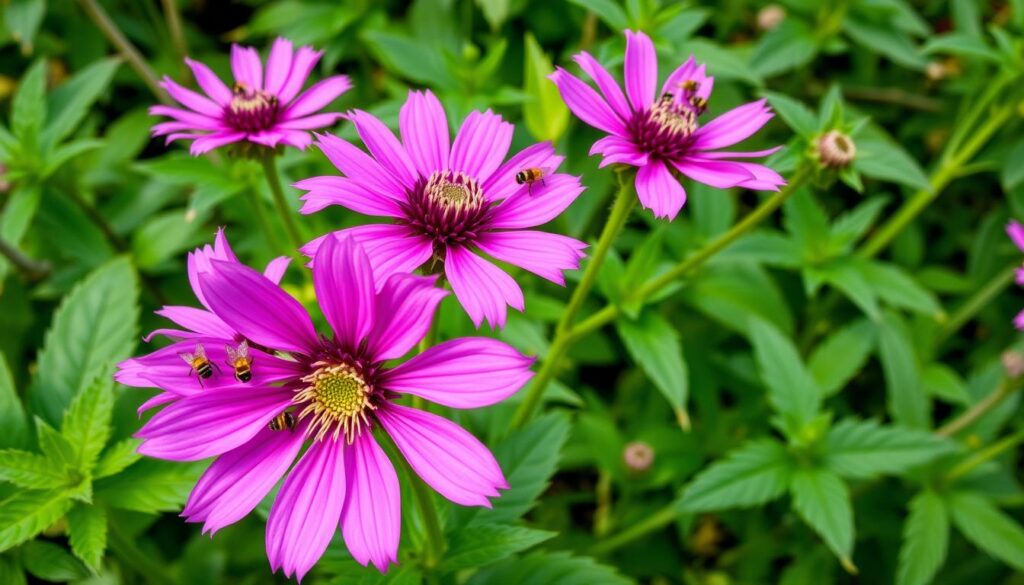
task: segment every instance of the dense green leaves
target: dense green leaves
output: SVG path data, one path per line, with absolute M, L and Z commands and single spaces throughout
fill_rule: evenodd
M 62 489 L 43 491 L 18 491 L 0 501 L 0 551 L 6 550 L 28 540 L 58 520 L 71 507 L 72 501 L 68 492 Z
M 530 548 L 555 536 L 555 533 L 523 527 L 492 524 L 469 527 L 455 533 L 440 569 L 444 571 L 455 571 L 461 569 L 484 566 Z
M 904 543 L 900 550 L 899 565 L 896 581 L 898 585 L 924 585 L 931 582 L 946 557 L 950 530 L 949 515 L 946 504 L 940 496 L 931 490 L 923 490 L 910 501 L 909 512 L 903 532 Z
M 807 423 L 817 414 L 821 398 L 821 394 L 813 378 L 802 362 L 793 344 L 776 329 L 764 321 L 753 318 L 750 322 L 750 334 L 758 367 L 769 392 L 768 397 L 774 409 L 796 427 L 789 427 L 794 430 Z
M 509 560 L 481 571 L 468 581 L 468 585 L 510 585 L 520 583 L 575 585 L 587 585 L 598 583 L 605 585 L 627 585 L 631 581 L 620 575 L 612 568 L 585 557 L 576 557 L 564 552 L 556 553 L 536 553 L 522 558 Z
M 93 570 L 97 570 L 100 566 L 107 542 L 107 532 L 108 528 L 106 512 L 103 508 L 96 506 L 77 504 L 70 511 L 67 516 L 69 537 L 69 543 L 74 554 Z
M 784 446 L 772 440 L 765 439 L 750 442 L 731 453 L 722 460 L 713 464 L 695 478 L 693 482 L 684 489 L 676 504 L 678 511 L 693 512 L 760 505 L 780 497 L 788 487 L 794 464 Z
M 927 462 L 951 450 L 951 446 L 945 441 L 930 433 L 897 427 L 885 427 L 874 421 L 859 421 L 845 419 L 834 426 L 827 435 L 825 446 L 825 465 L 839 475 L 851 478 L 865 478 L 883 474 L 897 474 Z
M 1024 571 L 1024 528 L 1018 523 L 998 509 L 991 501 L 976 493 L 956 492 L 949 496 L 949 510 L 954 524 L 964 535 L 969 540 L 985 552 L 1015 568 Z
M 526 54 L 524 77 L 527 100 L 523 107 L 524 122 L 533 136 L 539 140 L 557 141 L 565 131 L 569 120 L 569 112 L 561 98 L 555 85 L 546 78 L 553 70 L 550 60 L 531 34 L 527 34 L 524 41 Z
M 794 509 L 813 530 L 817 532 L 845 567 L 852 568 L 851 558 L 853 549 L 854 534 L 852 506 L 848 489 L 839 477 L 831 472 L 819 469 L 800 469 L 794 472 L 791 487 Z
M 630 355 L 640 366 L 677 413 L 684 413 L 689 387 L 687 367 L 678 335 L 669 322 L 655 312 L 649 310 L 641 313 L 636 320 L 621 319 L 617 323 L 617 329 Z

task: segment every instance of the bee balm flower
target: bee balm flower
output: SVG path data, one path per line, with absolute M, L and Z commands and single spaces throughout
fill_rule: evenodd
M 704 65 L 697 65 L 692 57 L 667 77 L 659 95 L 655 94 L 657 78 L 657 56 L 650 38 L 642 32 L 626 31 L 625 78 L 626 95 L 610 75 L 589 53 L 581 52 L 574 59 L 596 83 L 604 97 L 589 86 L 560 67 L 550 75 L 571 111 L 584 122 L 610 135 L 595 142 L 590 152 L 603 154 L 601 166 L 616 163 L 638 167 L 635 184 L 640 203 L 657 217 L 674 218 L 685 203 L 686 193 L 673 174 L 673 170 L 694 180 L 718 188 L 741 187 L 758 190 L 777 190 L 785 182 L 776 172 L 762 165 L 728 159 L 757 157 L 774 153 L 777 149 L 754 152 L 729 152 L 720 150 L 750 137 L 774 116 L 762 100 L 737 107 L 704 124 L 700 122 L 711 94 L 714 78 L 706 75 Z
M 302 213 L 312 213 L 330 205 L 340 205 L 359 213 L 390 218 L 394 223 L 361 226 L 340 231 L 365 246 L 379 284 L 390 274 L 414 271 L 423 265 L 443 270 L 456 296 L 478 328 L 484 319 L 497 328 L 505 325 L 507 305 L 524 310 L 523 292 L 513 278 L 482 256 L 481 252 L 564 286 L 563 270 L 577 269 L 585 244 L 569 237 L 528 229 L 548 222 L 560 214 L 583 190 L 578 177 L 553 172 L 563 161 L 550 144 L 534 144 L 502 163 L 512 141 L 513 126 L 492 112 L 471 112 L 451 143 L 446 113 L 434 94 L 411 91 L 400 113 L 401 143 L 380 120 L 360 110 L 347 114 L 371 155 L 332 135 L 318 136 L 318 145 L 345 177 L 316 177 L 299 182 L 294 187 L 308 191 Z M 312 257 L 322 240 L 313 240 L 302 251 Z M 529 183 L 522 176 L 542 177 Z
M 397 559 L 401 520 L 400 490 L 397 473 L 373 435 L 375 429 L 387 433 L 418 476 L 455 504 L 487 506 L 507 485 L 497 462 L 485 446 L 464 429 L 440 416 L 397 404 L 395 399 L 408 393 L 452 408 L 474 408 L 493 404 L 516 392 L 531 376 L 531 360 L 504 343 L 488 338 L 462 338 L 441 343 L 394 367 L 386 363 L 407 354 L 428 331 L 436 306 L 447 293 L 434 285 L 437 276 L 393 275 L 378 291 L 367 255 L 351 240 L 330 236 L 321 243 L 312 268 L 317 301 L 334 334 L 318 335 L 305 309 L 271 280 L 241 263 L 213 259 L 197 274 L 201 292 L 212 313 L 248 343 L 252 360 L 250 382 L 239 382 L 230 371 L 215 373 L 201 385 L 176 354 L 202 342 L 209 350 L 238 341 L 208 332 L 131 361 L 120 381 L 137 386 L 158 385 L 176 398 L 140 429 L 140 454 L 182 462 L 217 457 L 194 488 L 182 515 L 190 522 L 204 522 L 204 531 L 214 532 L 249 514 L 284 476 L 284 480 L 271 508 L 266 531 L 266 549 L 272 568 L 301 579 L 320 558 L 338 527 L 353 557 L 364 565 L 372 562 L 382 572 Z
M 168 117 L 172 120 L 154 125 L 154 136 L 167 136 L 167 142 L 182 139 L 193 140 L 190 150 L 191 154 L 198 155 L 228 144 L 246 142 L 271 148 L 283 143 L 303 150 L 312 142 L 308 131 L 332 125 L 342 114 L 317 112 L 351 87 L 348 77 L 343 75 L 328 77 L 300 93 L 322 53 L 304 46 L 295 51 L 290 41 L 279 38 L 273 44 L 265 69 L 256 50 L 250 47 L 232 46 L 231 65 L 235 81 L 230 89 L 206 65 L 189 59 L 185 59 L 205 95 L 186 89 L 166 76 L 160 84 L 183 108 L 160 105 L 151 107 L 149 114 Z

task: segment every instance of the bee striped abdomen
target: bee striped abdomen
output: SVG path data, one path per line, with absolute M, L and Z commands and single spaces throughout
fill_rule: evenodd
M 213 369 L 211 363 L 206 360 L 202 360 L 196 359 L 193 364 L 193 368 L 200 378 L 207 379 L 211 377 L 213 373 Z
M 268 425 L 268 428 L 273 431 L 278 431 L 286 429 L 290 430 L 294 428 L 296 422 L 294 414 L 288 411 L 285 411 L 274 417 Z

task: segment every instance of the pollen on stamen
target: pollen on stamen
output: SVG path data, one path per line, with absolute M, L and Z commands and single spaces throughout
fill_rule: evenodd
M 326 362 L 317 362 L 312 365 L 318 369 L 301 380 L 308 385 L 294 395 L 293 402 L 300 406 L 301 410 L 298 415 L 299 420 L 311 417 L 306 433 L 318 440 L 323 440 L 330 432 L 335 442 L 343 433 L 347 443 L 351 444 L 364 427 L 370 424 L 367 414 L 368 410 L 375 410 L 376 406 L 370 400 L 371 388 L 353 367 L 343 364 L 330 364 Z

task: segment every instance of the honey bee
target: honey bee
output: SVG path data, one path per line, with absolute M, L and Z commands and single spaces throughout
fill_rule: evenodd
M 700 114 L 704 112 L 707 106 L 707 100 L 699 96 L 694 96 L 690 98 L 689 102 L 694 109 Z
M 525 168 L 516 173 L 515 178 L 516 183 L 520 185 L 528 185 L 528 192 L 532 197 L 532 188 L 534 184 L 539 182 L 542 185 L 544 185 L 544 178 L 550 174 L 552 169 L 548 168 Z
M 202 379 L 207 379 L 211 377 L 213 373 L 213 369 L 216 365 L 211 362 L 207 357 L 205 349 L 202 344 L 196 344 L 194 353 L 183 352 L 178 354 L 184 361 L 190 365 L 190 373 L 195 372 L 202 386 Z
M 698 82 L 694 80 L 686 80 L 679 83 L 679 87 L 688 92 L 694 92 L 698 90 L 699 86 Z
M 278 431 L 286 429 L 293 430 L 295 426 L 296 422 L 294 414 L 288 411 L 284 411 L 273 418 L 268 425 L 268 429 L 274 431 Z
M 659 105 L 666 106 L 671 105 L 674 99 L 674 94 L 670 92 L 665 92 L 660 96 L 658 101 Z
M 234 376 L 240 382 L 244 383 L 249 382 L 252 378 L 252 373 L 251 366 L 253 361 L 249 354 L 249 347 L 247 341 L 243 340 L 236 348 L 229 345 L 225 347 L 228 358 L 226 363 L 234 369 Z

